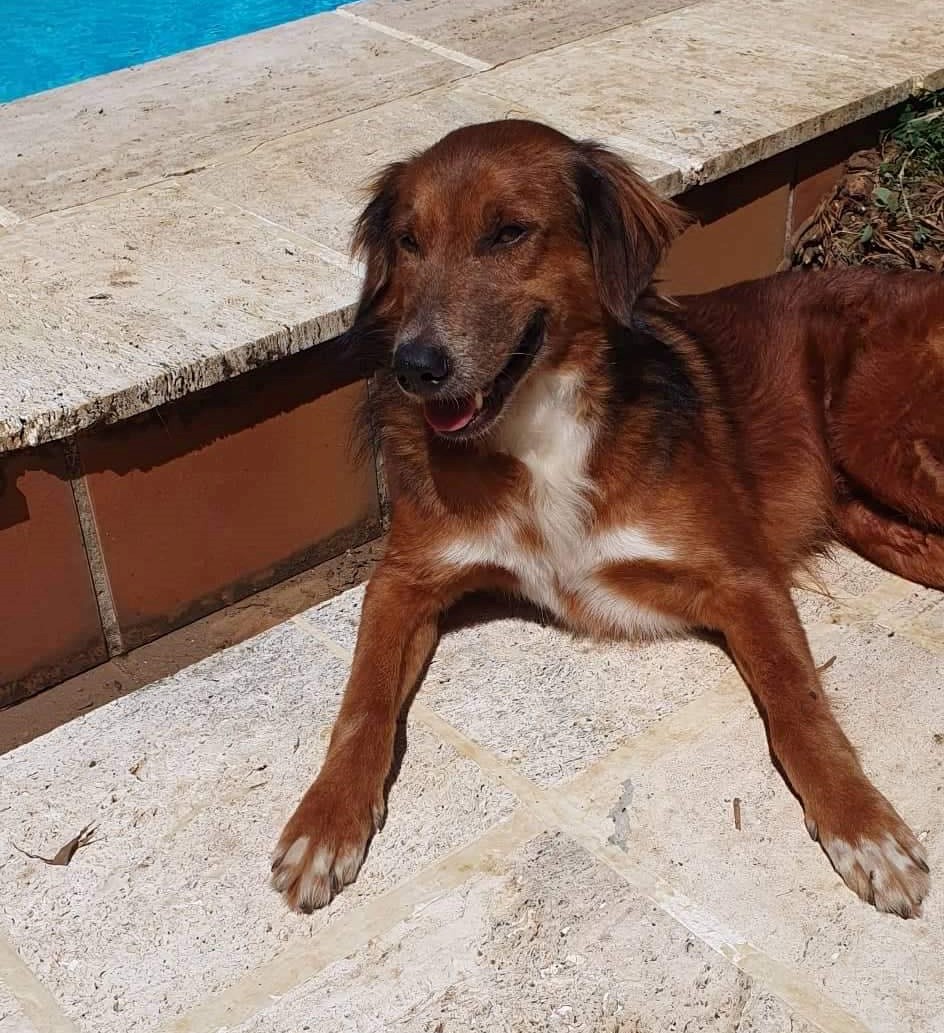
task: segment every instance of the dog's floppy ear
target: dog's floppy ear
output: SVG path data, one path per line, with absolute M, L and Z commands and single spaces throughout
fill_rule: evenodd
M 365 315 L 382 293 L 387 283 L 394 259 L 395 245 L 391 232 L 391 216 L 398 194 L 400 179 L 406 163 L 396 162 L 383 169 L 372 182 L 369 189 L 370 200 L 356 221 L 352 239 L 352 251 L 355 257 L 363 261 L 366 268 L 357 314 L 357 320 Z
M 580 218 L 593 261 L 599 297 L 605 310 L 619 323 L 627 324 L 638 296 L 649 284 L 669 245 L 685 225 L 685 216 L 675 204 L 660 198 L 645 181 L 628 163 L 611 151 L 592 142 L 578 144 L 575 181 Z

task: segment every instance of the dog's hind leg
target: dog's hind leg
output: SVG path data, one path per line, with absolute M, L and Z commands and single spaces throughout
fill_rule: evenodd
M 872 345 L 853 369 L 829 417 L 830 449 L 838 472 L 850 488 L 837 507 L 840 534 L 853 549 L 880 565 L 904 577 L 933 587 L 944 588 L 944 329 L 925 340 Z
M 857 499 L 842 501 L 837 508 L 838 528 L 842 541 L 865 558 L 887 570 L 909 580 L 944 591 L 944 531 L 925 530 L 912 526 L 891 512 Z
M 839 391 L 829 415 L 829 442 L 835 463 L 844 474 L 868 496 L 924 526 L 944 528 L 944 326 L 925 340 L 903 340 L 873 343 L 868 345 Z

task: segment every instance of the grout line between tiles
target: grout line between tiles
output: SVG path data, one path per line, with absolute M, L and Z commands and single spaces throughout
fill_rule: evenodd
M 444 58 L 463 65 L 476 71 L 486 71 L 493 67 L 490 63 L 481 60 L 387 25 L 361 16 L 343 8 L 335 9 L 335 14 L 345 19 L 415 46 Z
M 656 762 L 672 748 L 695 741 L 725 718 L 745 706 L 748 699 L 748 691 L 738 672 L 734 670 L 720 679 L 714 686 L 601 757 L 578 775 L 560 786 L 561 794 L 572 801 L 579 794 L 587 794 L 600 783 L 615 777 L 620 782 L 625 777 L 627 764 L 637 768 Z
M 53 996 L 21 958 L 7 938 L 0 933 L 0 982 L 7 987 L 24 1015 L 29 1019 L 40 1033 L 78 1033 L 77 1028 L 58 1006 Z
M 437 715 L 426 704 L 416 700 L 409 712 L 433 733 L 517 795 L 525 812 L 532 813 L 543 828 L 555 828 L 570 837 L 683 927 L 747 975 L 757 980 L 791 1009 L 823 1033 L 870 1033 L 868 1027 L 819 990 L 809 979 L 769 955 L 618 848 L 602 841 L 599 831 L 586 820 L 578 802 L 570 798 L 576 781 L 544 790 L 486 748 Z M 673 735 L 667 730 L 663 736 L 643 734 L 626 742 L 618 760 L 631 756 L 634 739 L 644 738 L 647 759 L 654 759 L 669 742 L 676 744 L 682 727 L 693 737 L 706 731 L 706 720 L 718 719 L 734 707 L 733 685 L 741 683 L 739 674 L 733 671 L 690 705 L 692 710 Z M 340 659 L 350 662 L 353 653 L 300 614 L 292 620 Z M 695 706 L 707 695 L 719 697 L 702 707 Z M 595 766 L 595 779 L 612 753 Z M 821 634 L 829 629 L 821 625 Z
M 291 623 L 295 624 L 311 637 L 317 640 L 337 658 L 348 664 L 352 661 L 353 657 L 352 651 L 340 645 L 313 623 L 306 620 L 303 614 L 298 614 L 290 618 Z
M 618 847 L 601 841 L 598 831 L 589 824 L 580 808 L 562 795 L 548 794 L 544 803 L 534 808 L 538 816 L 547 816 L 562 831 L 571 837 L 589 853 L 614 871 L 626 882 L 709 947 L 781 1000 L 796 1014 L 824 1033 L 870 1033 L 869 1028 L 816 987 L 810 979 L 766 953 L 673 886 Z
M 894 631 L 930 652 L 937 653 L 944 652 L 944 631 L 939 634 L 919 624 L 915 617 L 899 619 L 887 614 L 886 609 L 904 600 L 919 586 L 895 575 L 890 575 L 875 588 L 861 596 L 853 596 L 844 592 L 836 593 L 832 598 L 839 606 L 840 619 L 853 623 L 866 619 Z
M 868 620 L 905 638 L 931 653 L 944 653 L 944 632 L 940 635 L 916 625 L 913 619 L 902 620 L 885 615 L 881 610 L 864 610 L 856 608 L 846 607 L 841 604 L 840 616 L 843 620 L 853 624 L 859 621 Z
M 109 659 L 125 653 L 125 648 L 91 496 L 75 437 L 64 440 L 63 447 L 73 496 L 105 641 Z
M 424 703 L 415 700 L 409 712 L 416 716 L 428 730 L 451 746 L 460 755 L 472 761 L 481 769 L 506 788 L 513 792 L 522 804 L 531 807 L 540 807 L 547 791 L 541 787 L 475 740 L 467 736 L 437 714 Z
M 354 260 L 347 255 L 309 236 L 284 225 L 196 183 L 191 183 L 190 188 L 195 195 L 232 209 L 252 219 L 262 223 L 282 236 L 287 238 L 312 251 L 325 262 L 348 273 L 354 277 L 361 278 L 365 271 L 364 263 Z
M 894 575 L 889 575 L 877 586 L 869 592 L 857 597 L 842 593 L 844 600 L 854 606 L 859 603 L 870 611 L 877 611 L 882 608 L 900 602 L 915 590 L 916 584 Z
M 417 910 L 467 882 L 472 876 L 495 874 L 496 858 L 503 857 L 541 832 L 541 828 L 532 812 L 526 808 L 518 808 L 508 819 L 493 826 L 474 841 L 442 858 L 413 877 L 370 900 L 331 926 L 328 936 L 300 939 L 220 993 L 201 1002 L 164 1028 L 164 1033 L 211 1033 L 232 1028 L 263 1012 L 280 998 L 335 962 L 343 959 L 375 938 L 387 933 Z
M 821 991 L 809 979 L 766 953 L 619 848 L 602 842 L 599 831 L 588 822 L 581 811 L 582 801 L 569 798 L 575 783 L 543 790 L 430 710 L 425 704 L 416 703 L 411 710 L 427 727 L 518 795 L 524 807 L 533 812 L 546 828 L 558 828 L 699 939 L 747 975 L 758 980 L 794 1012 L 825 1033 L 870 1033 L 867 1027 Z M 735 683 L 744 686 L 736 672 L 708 692 L 728 705 L 698 709 L 694 720 L 684 722 L 694 738 L 709 726 L 705 723 L 733 709 Z M 633 738 L 649 738 L 649 748 L 658 743 L 652 758 L 664 751 L 658 747 L 678 742 L 678 736 L 668 732 L 662 736 Z M 634 739 L 626 743 L 628 754 L 638 761 L 631 749 Z

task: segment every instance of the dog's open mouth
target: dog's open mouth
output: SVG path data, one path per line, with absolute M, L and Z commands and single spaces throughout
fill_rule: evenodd
M 454 439 L 462 439 L 476 436 L 495 420 L 510 395 L 530 367 L 544 340 L 544 312 L 539 310 L 530 319 L 510 360 L 491 383 L 473 394 L 456 399 L 432 400 L 423 404 L 423 413 L 428 424 L 437 434 Z

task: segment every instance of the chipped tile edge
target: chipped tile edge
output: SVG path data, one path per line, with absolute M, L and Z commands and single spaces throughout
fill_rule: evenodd
M 0 421 L 0 454 L 43 445 L 101 426 L 111 425 L 270 364 L 279 359 L 307 350 L 343 333 L 351 324 L 356 303 L 352 302 L 293 325 L 284 324 L 279 329 L 226 352 L 214 354 L 192 364 L 172 369 L 119 390 L 93 398 L 83 404 L 19 419 L 19 425 Z

